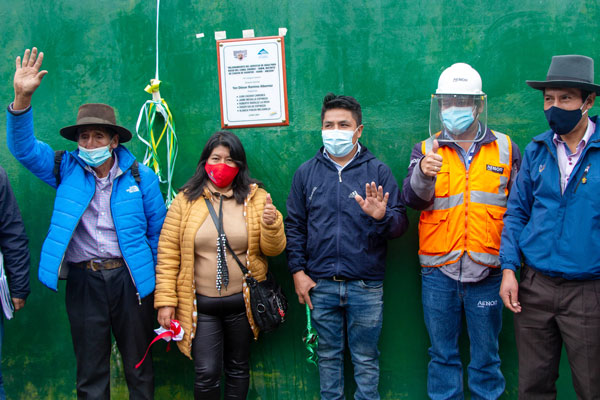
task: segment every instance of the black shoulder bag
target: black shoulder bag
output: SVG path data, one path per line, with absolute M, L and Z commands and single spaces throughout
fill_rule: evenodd
M 274 330 L 284 322 L 288 304 L 285 296 L 279 284 L 275 281 L 274 277 L 269 270 L 266 276 L 266 280 L 259 282 L 249 274 L 248 270 L 239 259 L 231 247 L 225 236 L 225 240 L 227 248 L 241 269 L 250 292 L 250 304 L 253 318 L 256 325 L 261 331 L 270 332 Z M 224 233 L 222 222 L 217 215 L 209 199 L 205 198 L 205 202 L 219 234 Z

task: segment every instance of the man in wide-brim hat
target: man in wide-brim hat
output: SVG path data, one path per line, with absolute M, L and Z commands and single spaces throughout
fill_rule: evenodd
M 506 307 L 515 313 L 515 330 L 519 361 L 519 398 L 556 398 L 555 382 L 557 378 L 562 345 L 565 344 L 572 373 L 573 385 L 579 399 L 597 399 L 600 392 L 600 254 L 597 247 L 600 234 L 600 126 L 597 116 L 589 117 L 589 112 L 600 89 L 594 82 L 593 59 L 578 55 L 553 56 L 546 81 L 527 81 L 528 86 L 543 91 L 545 114 L 551 129 L 537 137 L 526 147 L 522 166 L 509 198 L 501 242 L 500 256 L 503 272 L 500 294 Z M 521 269 L 520 284 L 516 280 L 515 271 Z
M 75 124 L 60 130 L 61 136 L 78 144 L 76 151 L 55 152 L 46 144 L 36 139 L 33 130 L 32 96 L 47 72 L 41 69 L 43 54 L 34 49 L 25 51 L 23 58 L 17 57 L 14 80 L 15 98 L 7 113 L 7 139 L 9 150 L 23 165 L 45 182 L 58 190 L 49 230 L 40 255 L 39 280 L 48 287 L 56 291 L 59 278 L 67 278 L 66 303 L 77 364 L 77 398 L 110 398 L 110 358 L 112 330 L 122 356 L 125 375 L 131 399 L 152 399 L 154 386 L 152 362 L 144 362 L 139 369 L 133 368 L 143 356 L 153 336 L 153 298 L 157 243 L 166 211 L 156 175 L 149 168 L 138 164 L 133 155 L 121 144 L 130 140 L 132 136 L 129 130 L 117 124 L 114 109 L 106 104 L 84 104 L 79 109 Z

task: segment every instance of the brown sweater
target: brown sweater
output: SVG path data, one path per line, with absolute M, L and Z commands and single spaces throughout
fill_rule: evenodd
M 197 314 L 195 297 L 196 291 L 194 283 L 194 244 L 196 233 L 205 220 L 210 217 L 204 198 L 212 198 L 210 191 L 205 190 L 204 195 L 192 202 L 188 202 L 182 192 L 178 194 L 169 208 L 161 233 L 158 248 L 158 262 L 156 268 L 156 286 L 154 304 L 156 308 L 167 306 L 176 307 L 175 317 L 180 323 L 185 332 L 183 340 L 176 343 L 183 354 L 191 358 L 191 343 L 196 330 Z M 244 203 L 244 215 L 248 234 L 247 267 L 255 279 L 262 281 L 266 278 L 267 268 L 266 256 L 276 256 L 285 249 L 286 242 L 282 214 L 278 212 L 276 223 L 266 226 L 262 221 L 262 215 L 266 199 L 266 191 L 253 184 L 250 193 Z M 249 294 L 243 290 L 246 307 L 246 312 L 256 339 L 260 330 L 254 325 L 249 306 Z
M 195 256 L 194 263 L 196 293 L 204 296 L 213 297 L 229 296 L 242 291 L 243 274 L 238 264 L 227 248 L 227 268 L 229 275 L 229 283 L 227 287 L 223 286 L 220 292 L 216 289 L 217 255 L 217 230 L 210 214 L 199 228 L 195 236 L 194 247 Z M 223 200 L 223 226 L 228 242 L 241 262 L 246 266 L 246 254 L 248 247 L 248 235 L 244 215 L 244 204 L 238 204 L 233 196 L 233 192 L 231 189 L 228 193 L 224 193 Z M 213 195 L 211 202 L 218 217 L 219 213 L 220 198 Z M 210 189 L 213 193 L 217 190 L 211 187 Z

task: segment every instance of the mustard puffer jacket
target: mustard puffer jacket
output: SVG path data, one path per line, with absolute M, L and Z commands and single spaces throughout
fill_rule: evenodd
M 170 306 L 176 308 L 175 319 L 179 320 L 185 333 L 182 341 L 177 342 L 180 351 L 191 359 L 191 344 L 196 330 L 197 314 L 194 281 L 194 241 L 197 231 L 209 215 L 204 198 L 211 198 L 211 192 L 205 188 L 204 195 L 189 203 L 181 192 L 177 195 L 169 209 L 160 236 L 158 247 L 158 259 L 156 270 L 155 308 Z M 262 215 L 266 199 L 267 191 L 252 183 L 250 192 L 244 203 L 244 213 L 248 235 L 247 267 L 254 278 L 261 282 L 265 279 L 268 268 L 266 256 L 276 256 L 285 249 L 286 241 L 281 213 L 278 210 L 276 222 L 271 225 L 265 225 L 262 221 Z M 243 289 L 247 315 L 256 340 L 260 331 L 254 324 L 249 305 L 249 291 L 247 287 Z

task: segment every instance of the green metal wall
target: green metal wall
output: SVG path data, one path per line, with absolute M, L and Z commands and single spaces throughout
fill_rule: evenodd
M 257 36 L 276 35 L 280 26 L 289 29 L 285 40 L 290 127 L 237 130 L 246 148 L 253 175 L 265 183 L 282 213 L 294 170 L 320 147 L 320 104 L 326 91 L 355 96 L 363 105 L 364 123 L 363 143 L 392 168 L 398 181 L 404 178 L 412 145 L 427 136 L 429 99 L 441 70 L 456 62 L 468 62 L 480 72 L 489 103 L 489 125 L 509 134 L 523 149 L 533 135 L 546 129 L 541 95 L 524 84 L 525 79 L 544 79 L 551 55 L 579 53 L 594 57 L 599 68 L 598 24 L 600 9 L 597 0 L 507 0 L 503 1 L 379 0 L 278 0 L 214 1 L 162 0 L 160 46 L 161 93 L 171 106 L 180 138 L 180 153 L 176 170 L 176 185 L 180 185 L 193 173 L 201 149 L 209 135 L 220 127 L 219 100 L 214 31 L 226 30 L 229 38 L 241 37 L 242 29 L 254 28 Z M 45 52 L 44 67 L 50 71 L 34 98 L 36 135 L 59 150 L 75 147 L 58 135 L 58 129 L 74 122 L 78 106 L 85 102 L 107 102 L 118 108 L 118 119 L 132 130 L 140 107 L 149 96 L 142 90 L 154 73 L 155 0 L 30 0 L 0 2 L 0 98 L 5 106 L 13 99 L 12 82 L 15 57 L 34 44 Z M 32 251 L 32 292 L 25 309 L 7 324 L 2 360 L 6 387 L 10 398 L 73 398 L 75 394 L 75 364 L 64 303 L 64 282 L 56 294 L 37 282 L 37 265 L 42 241 L 48 226 L 55 193 L 13 160 L 6 147 L 4 114 L 0 114 L 0 164 L 7 170 L 24 216 Z M 381 396 L 386 399 L 425 399 L 428 340 L 422 317 L 417 249 L 416 212 L 410 212 L 411 227 L 405 236 L 390 243 L 385 291 L 385 316 L 381 342 Z M 291 300 L 290 320 L 276 333 L 263 336 L 253 347 L 250 399 L 318 399 L 318 372 L 306 363 L 301 338 L 304 327 L 304 311 L 294 300 L 293 286 L 282 256 L 273 259 L 271 265 Z M 176 350 L 166 353 L 162 343 L 155 348 L 156 398 L 192 398 L 193 364 Z M 507 386 L 506 398 L 516 398 L 517 362 L 511 315 L 506 312 L 500 346 Z M 569 369 L 563 357 L 558 387 L 560 399 L 574 398 Z M 117 357 L 112 370 L 114 398 L 126 398 L 126 389 Z M 138 157 L 143 156 L 143 146 L 134 140 L 129 146 Z M 347 371 L 347 398 L 354 392 L 351 373 Z M 464 361 L 468 363 L 468 340 L 462 340 Z

